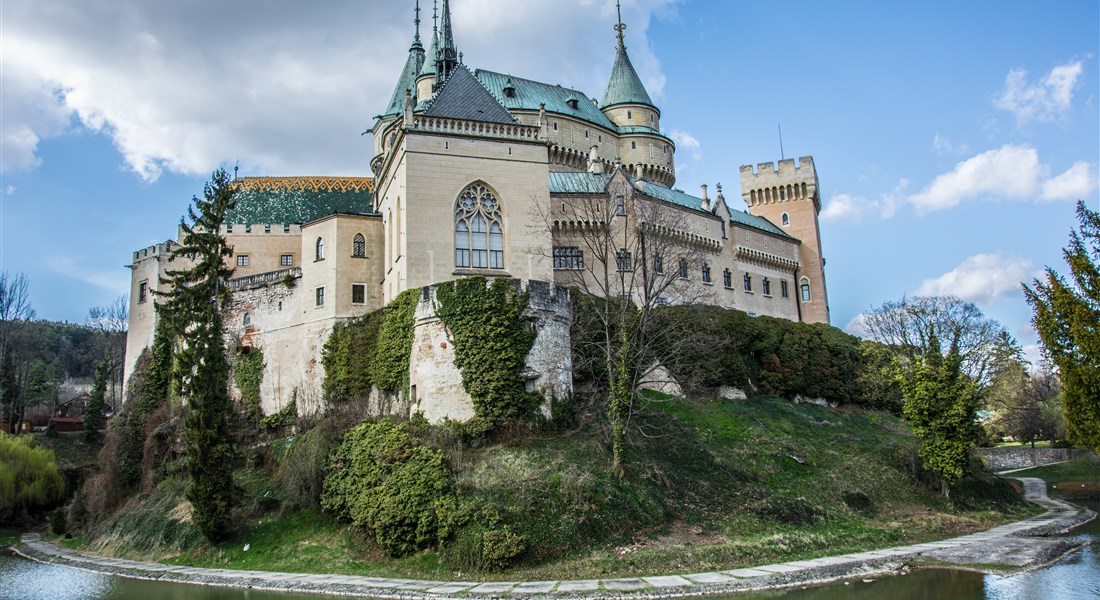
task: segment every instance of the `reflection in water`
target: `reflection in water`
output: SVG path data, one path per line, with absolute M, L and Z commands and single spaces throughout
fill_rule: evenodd
M 794 600 L 921 600 L 932 598 L 947 600 L 1014 600 L 1100 598 L 1100 518 L 1069 533 L 1068 536 L 1091 541 L 1091 545 L 1049 568 L 1011 577 L 1004 577 L 943 569 L 921 570 L 902 576 L 887 576 L 866 584 L 859 580 L 804 589 L 750 593 L 729 596 L 729 600 L 771 599 Z M 324 596 L 267 592 L 239 589 L 131 580 L 94 574 L 74 569 L 36 563 L 0 552 L 0 599 L 41 600 L 118 600 L 138 598 L 145 600 L 313 600 Z M 1100 509 L 1100 502 L 1084 502 L 1094 510 Z

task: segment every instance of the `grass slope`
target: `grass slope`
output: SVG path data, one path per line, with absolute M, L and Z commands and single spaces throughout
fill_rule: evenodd
M 152 494 L 136 498 L 107 521 L 94 527 L 89 538 L 70 541 L 71 545 L 109 554 L 215 567 L 426 578 L 568 579 L 615 575 L 654 574 L 746 566 L 931 540 L 985 528 L 1033 513 L 1002 479 L 974 477 L 959 486 L 953 503 L 938 494 L 938 486 L 917 467 L 916 442 L 903 422 L 885 413 L 839 410 L 763 398 L 745 402 L 699 402 L 654 396 L 651 408 L 634 420 L 624 479 L 612 476 L 604 420 L 594 417 L 569 432 L 523 436 L 511 442 L 475 449 L 443 444 L 461 495 L 488 509 L 499 522 L 525 537 L 527 550 L 517 565 L 501 573 L 472 573 L 452 551 L 428 552 L 390 560 L 362 532 L 312 511 L 280 512 L 280 487 L 264 470 L 242 470 L 236 475 L 246 494 L 234 542 L 210 548 L 190 522 L 182 482 L 166 480 Z
M 1048 485 L 1048 493 L 1055 496 L 1066 498 L 1100 498 L 1100 460 L 1094 452 L 1079 458 L 1066 462 L 1015 472 L 1011 476 L 1030 477 L 1037 477 L 1045 480 Z

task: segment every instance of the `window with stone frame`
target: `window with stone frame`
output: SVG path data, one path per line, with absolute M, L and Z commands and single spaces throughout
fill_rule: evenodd
M 584 261 L 583 252 L 580 248 L 574 247 L 553 247 L 553 268 L 556 270 L 580 270 L 584 269 Z
M 678 274 L 679 278 L 684 279 L 688 279 L 688 270 L 687 261 L 684 259 L 679 259 Z
M 249 266 L 250 260 L 249 255 L 245 254 L 241 254 L 236 256 L 236 266 L 241 267 Z
M 352 304 L 365 304 L 365 284 L 352 284 Z
M 771 294 L 770 280 L 766 277 L 762 279 L 762 291 L 765 296 L 770 296 Z
M 702 279 L 704 283 L 711 283 L 711 270 L 709 264 L 704 262 L 702 266 Z
M 147 301 L 148 295 L 148 281 L 142 281 L 139 283 L 138 296 L 138 303 L 143 303 Z
M 723 270 L 723 284 L 725 288 L 732 288 L 732 272 L 728 269 Z
M 315 288 L 315 306 L 320 307 L 324 306 L 325 302 L 325 289 L 323 286 Z
M 781 280 L 781 294 L 782 298 L 789 298 L 789 286 L 787 280 Z
M 752 283 L 752 277 L 746 272 L 743 277 L 743 284 L 745 292 L 753 292 Z
M 661 275 L 664 273 L 663 266 L 663 257 L 659 254 L 655 254 L 653 261 L 653 269 L 655 274 Z
M 287 267 L 293 266 L 294 262 L 292 254 L 282 254 L 280 257 L 280 266 Z
M 801 284 L 801 293 L 803 302 L 811 302 L 811 290 L 810 285 L 807 281 Z
M 456 201 L 455 216 L 455 267 L 460 268 L 474 268 L 503 269 L 503 235 L 502 216 L 499 202 L 493 193 L 483 184 L 472 184 L 461 193 Z
M 322 237 L 318 237 L 315 243 L 315 260 L 317 261 L 324 260 L 324 242 Z
M 353 239 L 353 252 L 352 256 L 362 258 L 366 256 L 365 245 L 365 239 L 363 235 L 358 232 Z
M 625 249 L 621 249 L 616 252 L 616 269 L 620 272 L 625 272 L 632 271 L 633 269 L 632 253 Z

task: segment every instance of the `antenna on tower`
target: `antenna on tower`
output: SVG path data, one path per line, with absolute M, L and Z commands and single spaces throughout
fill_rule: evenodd
M 614 28 L 617 33 L 618 43 L 620 48 L 625 48 L 624 41 L 624 30 L 628 27 L 622 22 L 621 9 L 621 4 L 620 0 L 616 0 L 616 4 L 618 21 Z
M 782 133 L 781 124 L 777 123 L 778 130 L 779 134 L 779 141 L 781 153 L 781 160 L 785 159 L 785 156 L 783 146 Z
M 239 160 L 235 162 L 234 171 L 234 181 L 238 180 L 239 162 Z

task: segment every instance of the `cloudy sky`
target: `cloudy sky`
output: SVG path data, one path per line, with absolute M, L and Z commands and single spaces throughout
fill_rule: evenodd
M 623 0 L 630 54 L 661 109 L 665 132 L 677 141 L 678 187 L 694 192 L 701 183 L 724 183 L 737 210 L 738 165 L 779 159 L 781 149 L 787 157 L 813 154 L 823 193 L 822 234 L 834 325 L 853 328 L 860 311 L 907 294 L 954 294 L 975 302 L 1027 345 L 1036 342 L 1018 286 L 1049 264 L 1064 270 L 1059 252 L 1072 225 L 1076 198 L 1097 208 L 1100 155 L 1100 10 L 1094 0 L 884 3 L 873 1 L 767 3 L 725 0 Z M 0 4 L 0 269 L 29 275 L 33 302 L 43 318 L 83 322 L 89 306 L 105 304 L 127 290 L 130 251 L 172 237 L 180 216 L 214 167 L 240 165 L 241 175 L 368 175 L 371 146 L 364 132 L 389 98 L 412 36 L 412 0 L 274 1 L 3 0 Z M 613 58 L 613 0 L 453 0 L 456 40 L 467 64 L 601 93 Z

